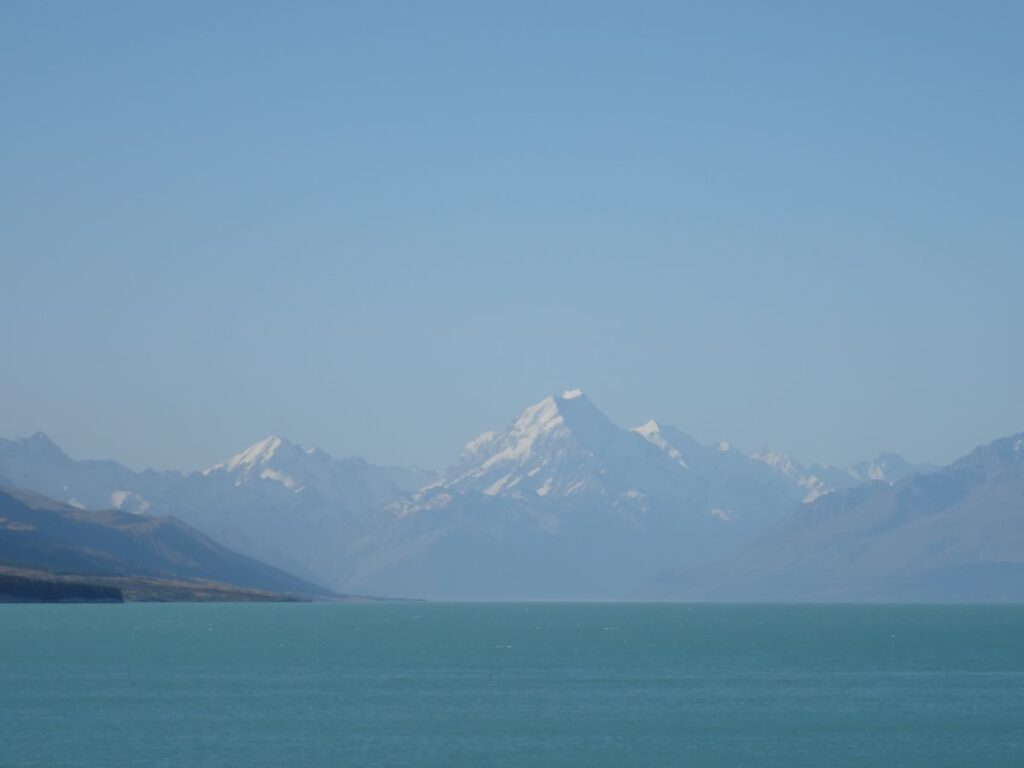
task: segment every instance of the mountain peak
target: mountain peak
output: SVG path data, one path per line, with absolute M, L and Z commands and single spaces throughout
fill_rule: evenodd
M 582 418 L 594 418 L 594 414 L 604 418 L 581 389 L 567 390 L 560 395 L 552 395 L 524 409 L 513 423 L 512 430 L 527 435 L 534 435 L 554 429 L 568 420 L 570 424 L 575 420 Z M 494 436 L 494 433 L 484 433 L 475 442 L 482 440 L 485 442 Z
M 658 422 L 651 418 L 649 421 L 642 425 L 633 428 L 632 431 L 646 437 L 657 434 L 661 432 L 661 428 Z
M 521 498 L 568 496 L 601 486 L 604 468 L 599 457 L 609 446 L 619 453 L 631 450 L 622 444 L 625 432 L 610 422 L 579 389 L 569 389 L 558 395 L 551 395 L 521 411 L 509 427 L 503 430 L 484 432 L 465 446 L 458 464 L 448 470 L 441 484 L 461 492 L 473 488 L 488 496 L 509 495 Z
M 455 495 L 476 492 L 486 496 L 499 496 L 527 503 L 542 497 L 545 501 L 589 498 L 588 504 L 646 512 L 655 499 L 664 500 L 676 492 L 690 494 L 697 492 L 684 456 L 659 434 L 660 425 L 653 420 L 631 431 L 615 425 L 579 390 L 569 390 L 560 395 L 552 395 L 524 409 L 507 429 L 483 433 L 465 447 L 458 463 L 447 471 L 428 499 L 417 502 L 422 509 L 435 503 L 448 504 Z
M 272 435 L 255 443 L 240 453 L 231 458 L 227 464 L 227 470 L 232 471 L 242 466 L 250 466 L 258 464 L 264 464 L 271 459 L 281 446 L 287 442 L 278 435 Z
M 231 457 L 227 462 L 217 464 L 205 471 L 206 474 L 216 470 L 223 470 L 229 472 L 234 472 L 242 470 L 250 470 L 254 468 L 267 465 L 275 456 L 279 457 L 282 452 L 297 453 L 302 452 L 302 449 L 284 438 L 277 435 L 270 435 Z
M 668 455 L 672 460 L 685 469 L 690 468 L 682 454 L 675 445 L 669 443 L 662 434 L 661 427 L 657 421 L 652 419 L 642 425 L 634 428 L 631 431 L 636 433 Z
M 535 443 L 556 433 L 563 425 L 567 428 L 566 419 L 580 421 L 580 415 L 590 411 L 600 414 L 580 389 L 565 390 L 561 395 L 552 395 L 522 410 L 507 430 L 483 432 L 464 446 L 461 459 L 465 462 L 484 460 L 487 467 L 510 460 L 520 461 L 529 455 Z
M 41 431 L 38 431 L 29 437 L 22 438 L 16 442 L 26 447 L 33 453 L 37 455 L 65 456 L 63 452 L 60 448 L 51 438 Z
M 559 410 L 557 401 L 555 397 L 549 397 L 524 409 L 514 423 L 513 429 L 521 433 L 534 434 L 552 429 L 562 423 L 562 415 Z
M 789 454 L 782 452 L 769 449 L 765 449 L 751 454 L 751 458 L 764 463 L 773 469 L 785 475 L 796 475 L 803 472 L 803 467 L 798 464 Z
M 990 443 L 978 447 L 952 464 L 951 467 L 979 470 L 990 476 L 1003 471 L 1012 466 L 1020 466 L 1024 459 L 1024 432 L 998 439 Z

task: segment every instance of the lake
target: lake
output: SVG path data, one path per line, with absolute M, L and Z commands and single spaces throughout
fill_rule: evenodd
M 1005 766 L 1024 763 L 1024 606 L 772 606 L 647 604 L 457 604 L 371 603 L 359 604 L 0 605 L 0 766 L 123 766 L 605 766 Z

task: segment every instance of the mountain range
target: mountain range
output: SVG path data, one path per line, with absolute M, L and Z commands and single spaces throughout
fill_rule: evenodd
M 467 444 L 457 462 L 431 484 L 388 505 L 392 515 L 381 545 L 357 558 L 358 570 L 350 575 L 358 589 L 389 593 L 416 585 L 433 595 L 465 599 L 505 598 L 608 599 L 635 596 L 643 583 L 638 575 L 680 563 L 727 554 L 753 532 L 808 496 L 812 487 L 820 494 L 825 483 L 788 458 L 777 463 L 741 453 L 725 443 L 704 447 L 678 429 L 651 422 L 631 430 L 615 425 L 578 389 L 547 398 L 523 411 L 505 430 L 485 432 Z
M 652 421 L 629 430 L 613 423 L 579 390 L 570 390 L 527 407 L 503 429 L 485 432 L 469 442 L 453 463 L 440 474 L 415 469 L 376 466 L 355 458 L 340 458 L 272 436 L 201 472 L 135 472 L 114 462 L 72 460 L 44 435 L 0 442 L 0 478 L 4 484 L 34 491 L 81 509 L 106 509 L 180 519 L 228 548 L 339 592 L 458 599 L 618 599 L 622 598 L 767 599 L 784 594 L 795 600 L 819 594 L 845 599 L 880 595 L 876 580 L 840 568 L 847 589 L 827 589 L 823 571 L 805 570 L 815 589 L 782 589 L 789 575 L 801 572 L 783 551 L 810 552 L 829 536 L 810 522 L 834 514 L 850 539 L 865 536 L 865 498 L 942 481 L 950 468 L 915 465 L 892 453 L 845 468 L 799 462 L 779 452 L 745 453 L 725 443 L 703 445 L 678 428 Z M 927 538 L 959 529 L 937 526 L 914 529 L 915 558 L 935 550 Z M 742 580 L 756 561 L 777 571 L 775 580 Z M 996 478 L 986 476 L 965 504 L 979 504 Z M 1015 499 L 1005 497 L 1006 526 L 1014 525 Z M 851 558 L 848 569 L 867 567 L 864 560 Z
M 29 438 L 0 441 L 0 474 L 9 486 L 26 489 L 81 509 L 110 509 L 141 514 L 174 517 L 193 526 L 229 548 L 318 584 L 340 583 L 335 574 L 342 566 L 345 549 L 359 538 L 372 509 L 433 479 L 433 474 L 416 470 L 375 466 L 360 459 L 337 459 L 317 450 L 305 450 L 276 436 L 260 441 L 222 463 L 200 472 L 135 472 L 113 461 L 73 460 L 44 434 L 38 433 Z
M 1024 432 L 978 448 L 950 465 L 926 474 L 912 474 L 891 485 L 875 481 L 822 496 L 775 521 L 723 562 L 709 566 L 674 569 L 658 575 L 652 585 L 661 597 L 703 600 L 805 600 L 828 601 L 869 600 L 952 600 L 971 601 L 1024 599 Z

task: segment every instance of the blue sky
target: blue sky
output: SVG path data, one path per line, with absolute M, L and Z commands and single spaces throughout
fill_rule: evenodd
M 270 433 L 379 462 L 444 466 L 477 431 L 506 424 L 521 407 L 564 388 L 581 386 L 613 420 L 628 427 L 656 417 L 708 442 L 725 438 L 748 450 L 772 446 L 808 460 L 847 462 L 887 449 L 942 462 L 994 437 L 1024 429 L 1024 98 L 1024 6 L 1018 3 L 72 3 L 0 3 L 0 255 L 3 374 L 0 378 L 0 437 L 46 431 L 76 457 L 114 457 L 134 467 L 197 468 Z

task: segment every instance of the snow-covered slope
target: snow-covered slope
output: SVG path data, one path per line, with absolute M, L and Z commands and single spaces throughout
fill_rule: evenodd
M 760 462 L 719 449 L 677 448 L 653 422 L 631 431 L 612 423 L 579 389 L 546 398 L 524 410 L 505 430 L 483 433 L 468 444 L 455 464 L 435 483 L 389 507 L 395 515 L 381 548 L 361 559 L 345 589 L 458 598 L 623 598 L 660 565 L 727 552 L 754 526 L 802 497 Z M 732 474 L 734 463 L 762 476 L 763 486 Z M 682 445 L 681 433 L 669 435 Z
M 317 448 L 305 449 L 279 436 L 271 436 L 254 444 L 225 462 L 211 467 L 201 474 L 214 480 L 228 479 L 235 487 L 313 497 L 331 505 L 357 511 L 364 511 L 418 489 L 435 478 L 433 473 L 422 470 L 372 465 L 360 458 L 337 458 Z
M 883 453 L 871 460 L 858 462 L 848 467 L 840 467 L 824 464 L 802 465 L 787 454 L 766 450 L 751 456 L 772 468 L 775 472 L 792 480 L 805 490 L 803 501 L 808 503 L 829 492 L 853 487 L 869 481 L 893 484 L 912 474 L 925 474 L 935 470 L 936 466 L 929 464 L 915 465 L 896 453 Z
M 572 506 L 585 500 L 601 499 L 609 503 L 639 504 L 643 498 L 677 497 L 693 492 L 694 480 L 685 470 L 636 434 L 616 426 L 578 389 L 549 397 L 525 409 L 505 431 L 483 433 L 467 445 L 457 463 L 445 472 L 437 486 L 424 492 L 424 496 L 480 493 L 487 496 L 511 498 L 529 503 L 542 501 Z
M 803 497 L 799 485 L 792 477 L 776 471 L 762 462 L 735 449 L 726 442 L 703 446 L 682 430 L 652 420 L 634 430 L 694 475 L 700 477 L 707 485 L 707 503 L 717 516 L 749 526 L 758 525 L 772 518 L 784 509 L 798 502 Z
M 468 443 L 459 458 L 436 482 L 388 506 L 391 516 L 375 534 L 372 546 L 356 554 L 337 589 L 448 598 L 623 598 L 659 569 L 729 556 L 747 537 L 812 495 L 857 482 L 851 471 L 838 471 L 836 479 L 816 466 L 821 478 L 784 456 L 746 455 L 725 443 L 703 446 L 680 430 L 651 421 L 630 431 L 611 422 L 580 390 L 571 390 L 528 406 L 505 429 L 485 432 Z M 857 467 L 866 477 L 883 465 L 878 462 Z

